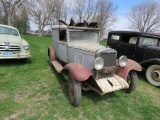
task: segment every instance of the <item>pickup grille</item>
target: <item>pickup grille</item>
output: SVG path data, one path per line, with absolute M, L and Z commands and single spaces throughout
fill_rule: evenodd
M 12 45 L 0 45 L 0 51 L 20 51 L 21 50 L 20 46 Z
M 117 52 L 113 49 L 108 48 L 106 49 L 102 51 L 101 51 L 99 56 L 103 58 L 104 60 L 104 65 L 103 69 L 98 71 L 98 76 L 97 76 L 99 79 L 102 78 L 114 76 L 113 75 L 115 71 L 116 63 L 116 58 Z

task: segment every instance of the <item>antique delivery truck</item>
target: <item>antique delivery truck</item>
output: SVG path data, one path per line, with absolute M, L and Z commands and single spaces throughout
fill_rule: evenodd
M 81 102 L 81 89 L 88 91 L 88 90 L 92 90 L 102 95 L 114 91 L 122 89 L 129 93 L 135 89 L 138 81 L 137 76 L 135 71 L 141 71 L 141 66 L 133 60 L 127 59 L 127 57 L 122 55 L 116 61 L 117 54 L 116 50 L 100 45 L 99 44 L 100 35 L 100 31 L 97 27 L 96 23 L 83 23 L 68 25 L 61 21 L 62 25 L 55 25 L 52 29 L 52 46 L 49 46 L 48 51 L 49 61 L 49 65 L 54 67 L 59 74 L 65 69 L 69 70 L 68 83 L 68 87 L 69 97 L 70 101 L 73 106 L 79 106 Z

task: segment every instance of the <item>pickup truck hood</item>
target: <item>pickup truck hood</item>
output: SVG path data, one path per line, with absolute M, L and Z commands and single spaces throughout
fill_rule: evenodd
M 106 48 L 107 47 L 97 44 L 99 43 L 89 42 L 75 42 L 71 43 L 67 46 L 70 47 L 78 49 L 87 51 L 92 52 L 97 52 L 98 50 L 102 48 Z
M 22 40 L 20 36 L 8 35 L 4 34 L 0 34 L 0 45 L 3 44 L 5 43 L 3 42 L 8 42 L 12 45 L 16 45 L 20 46 L 22 42 Z

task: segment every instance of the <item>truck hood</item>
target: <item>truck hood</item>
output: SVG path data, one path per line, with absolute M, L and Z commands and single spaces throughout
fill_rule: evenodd
M 96 52 L 100 49 L 105 48 L 107 47 L 97 44 L 99 43 L 87 42 L 75 42 L 71 43 L 67 46 L 70 47 L 78 49 L 87 51 L 92 52 Z
M 4 42 L 8 42 L 12 45 L 19 45 L 20 46 L 22 42 L 22 40 L 20 36 L 8 35 L 4 34 L 0 34 L 0 44 L 4 44 Z

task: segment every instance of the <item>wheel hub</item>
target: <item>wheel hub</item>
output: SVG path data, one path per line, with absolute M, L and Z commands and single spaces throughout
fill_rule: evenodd
M 160 82 L 160 70 L 154 70 L 152 74 L 152 78 L 156 81 Z

